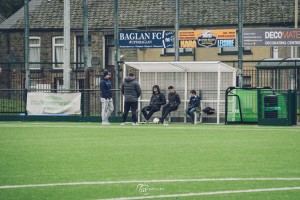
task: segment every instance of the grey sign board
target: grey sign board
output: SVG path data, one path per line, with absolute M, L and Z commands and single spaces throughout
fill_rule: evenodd
M 272 29 L 268 28 L 244 28 L 243 31 L 243 46 L 300 46 L 300 29 L 292 28 L 276 28 Z

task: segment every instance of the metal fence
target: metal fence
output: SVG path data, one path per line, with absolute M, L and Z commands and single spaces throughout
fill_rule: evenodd
M 44 91 L 58 92 L 62 90 L 63 86 L 63 69 L 55 67 L 55 63 L 31 63 L 33 67 L 30 71 L 30 86 L 29 90 L 24 90 L 25 82 L 25 76 L 24 63 L 20 62 L 12 63 L 0 63 L 0 116 L 14 116 L 26 113 L 26 92 L 35 91 L 46 92 Z M 268 86 L 277 89 L 292 89 L 297 90 L 297 108 L 298 122 L 300 119 L 300 73 L 299 62 L 281 61 L 281 65 L 286 66 L 277 69 L 273 68 L 266 68 L 257 70 L 255 67 L 262 63 L 270 61 L 259 61 L 244 61 L 243 64 L 244 68 L 243 73 L 243 87 L 263 87 Z M 82 68 L 78 67 L 78 63 L 72 63 L 71 82 L 71 90 L 81 92 L 84 99 L 82 100 L 83 106 L 83 111 L 82 116 L 100 116 L 101 107 L 99 85 L 101 74 L 101 68 L 93 67 L 86 71 Z M 209 101 L 214 99 L 214 92 L 207 90 L 202 90 L 203 94 L 209 94 L 203 102 L 203 107 L 215 107 L 215 103 Z M 122 112 L 122 96 L 117 97 L 120 99 L 119 111 L 113 114 L 116 116 L 120 116 Z M 222 61 L 229 65 L 237 68 L 237 61 Z M 222 90 L 221 99 L 225 98 L 225 92 Z M 116 99 L 115 92 L 119 90 L 113 90 L 114 100 Z M 140 106 L 141 108 L 148 102 L 142 102 Z M 238 82 L 239 72 L 238 71 L 236 84 Z M 200 90 L 203 88 L 192 88 L 191 89 Z M 148 93 L 143 90 L 144 95 Z M 223 107 L 221 103 L 221 108 L 223 111 Z M 112 70 L 112 76 L 114 75 Z
M 96 89 L 82 89 L 78 90 L 46 89 L 36 89 L 32 90 L 20 89 L 0 89 L 0 119 L 3 120 L 12 119 L 19 120 L 17 119 L 24 120 L 28 117 L 26 109 L 27 99 L 27 94 L 31 92 L 52 93 L 62 93 L 77 92 L 81 93 L 81 114 L 79 115 L 67 116 L 70 117 L 77 117 L 77 119 L 81 121 L 85 121 L 84 119 L 88 119 L 87 122 L 88 121 L 100 121 L 101 107 L 100 94 L 100 90 Z M 116 91 L 121 92 L 118 90 L 112 90 L 113 99 L 115 97 Z M 113 114 L 113 117 L 119 117 L 121 113 Z M 94 119 L 89 119 L 88 118 L 94 117 Z M 59 118 L 59 115 L 55 116 Z M 38 116 L 42 118 L 44 116 Z
M 31 68 L 29 80 L 30 84 L 28 89 L 32 90 L 37 89 L 54 89 L 56 90 L 63 89 L 63 69 L 56 67 L 55 63 L 38 63 L 39 67 Z M 0 63 L 0 89 L 25 89 L 25 74 L 24 63 L 20 62 L 16 63 Z M 98 89 L 101 75 L 101 68 L 95 67 L 89 68 L 88 70 L 84 70 L 82 67 L 78 67 L 78 63 L 71 63 L 71 80 L 70 84 L 72 89 Z M 112 80 L 114 78 L 112 72 Z

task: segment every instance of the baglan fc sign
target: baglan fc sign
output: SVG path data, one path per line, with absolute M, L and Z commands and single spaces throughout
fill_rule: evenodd
M 172 31 L 142 31 L 144 32 L 138 31 L 122 31 L 124 32 L 119 32 L 118 36 L 119 42 L 119 47 L 122 48 L 174 48 L 174 32 Z

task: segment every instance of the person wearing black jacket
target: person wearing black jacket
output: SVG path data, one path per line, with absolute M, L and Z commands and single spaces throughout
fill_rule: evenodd
M 122 117 L 123 121 L 122 121 L 121 125 L 125 125 L 126 120 L 128 115 L 129 110 L 131 110 L 132 116 L 133 125 L 139 125 L 137 122 L 137 116 L 136 112 L 138 107 L 138 98 L 140 97 L 141 93 L 141 89 L 139 84 L 136 80 L 135 82 L 135 77 L 133 73 L 129 73 L 129 76 L 125 77 L 124 81 L 121 87 L 121 91 L 124 96 L 125 100 L 124 108 L 124 112 Z
M 152 95 L 150 102 L 150 105 L 143 108 L 142 109 L 141 111 L 145 119 L 145 123 L 148 123 L 149 118 L 150 119 L 154 112 L 156 112 L 160 110 L 161 106 L 166 104 L 166 100 L 164 94 L 160 92 L 160 89 L 158 85 L 154 85 L 152 89 L 153 94 Z M 148 110 L 148 114 L 147 112 Z
M 165 118 L 167 117 L 170 112 L 175 111 L 177 110 L 181 102 L 180 103 L 180 98 L 179 96 L 174 89 L 174 87 L 173 86 L 169 86 L 168 89 L 169 95 L 168 93 L 168 98 L 169 102 L 163 108 L 162 113 L 162 117 L 160 119 L 160 123 L 164 123 Z
M 111 84 L 110 80 L 109 80 L 111 76 L 110 72 L 106 71 L 103 73 L 103 77 L 100 82 L 101 101 L 102 105 L 102 111 L 101 115 L 102 119 L 102 125 L 108 125 L 110 124 L 108 120 L 109 117 L 114 109 L 112 97 L 111 88 Z

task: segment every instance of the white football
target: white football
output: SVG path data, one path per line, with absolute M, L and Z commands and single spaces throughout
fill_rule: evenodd
M 159 118 L 154 118 L 153 121 L 153 123 L 158 124 L 160 120 Z

